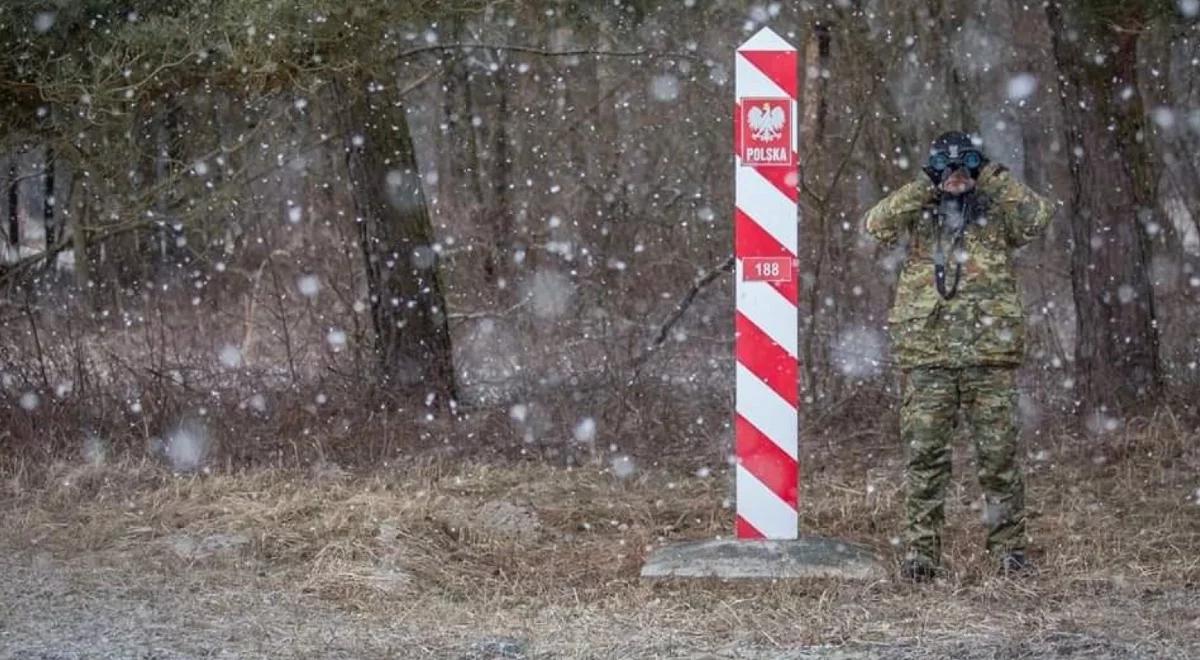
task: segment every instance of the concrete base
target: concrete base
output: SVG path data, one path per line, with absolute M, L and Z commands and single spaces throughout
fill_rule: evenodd
M 887 574 L 879 560 L 870 549 L 859 545 L 817 537 L 806 536 L 795 540 L 780 541 L 746 540 L 717 540 L 690 542 L 670 545 L 655 551 L 647 560 L 640 573 L 643 578 L 679 577 L 683 578 L 760 579 L 793 578 L 830 578 L 854 580 L 883 579 Z

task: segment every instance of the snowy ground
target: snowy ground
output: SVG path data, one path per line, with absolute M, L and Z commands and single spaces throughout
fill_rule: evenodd
M 956 485 L 948 534 L 949 574 L 937 584 L 915 587 L 889 579 L 874 583 L 647 583 L 636 576 L 645 551 L 667 539 L 708 537 L 727 530 L 725 475 L 636 468 L 622 480 L 609 469 L 423 464 L 360 476 L 327 470 L 178 478 L 151 467 L 55 468 L 39 486 L 28 475 L 10 478 L 0 501 L 0 658 L 632 658 L 1200 658 L 1200 517 L 1191 501 L 1194 451 L 1182 446 L 1170 469 L 1138 448 L 1119 461 L 1069 461 L 1086 467 L 1067 470 L 1067 448 L 1053 448 L 1030 468 L 1040 575 L 1022 580 L 998 579 L 978 551 L 979 534 L 969 481 Z M 899 515 L 898 468 L 893 456 L 861 471 L 852 464 L 811 466 L 804 525 L 882 548 L 889 562 L 895 559 L 889 540 Z
M 1012 658 L 1037 657 L 1124 658 L 1194 657 L 1200 646 L 1176 644 L 1161 638 L 1123 639 L 1120 630 L 1088 630 L 1069 625 L 1046 631 L 1044 622 L 1032 624 L 1023 637 L 964 629 L 958 636 L 935 633 L 925 637 L 915 628 L 902 633 L 896 641 L 831 646 L 779 645 L 748 638 L 772 634 L 747 621 L 744 638 L 717 639 L 698 629 L 645 629 L 654 620 L 653 604 L 644 618 L 633 612 L 613 613 L 610 620 L 594 626 L 595 615 L 571 622 L 577 611 L 546 612 L 509 627 L 484 618 L 475 627 L 463 621 L 437 627 L 421 617 L 409 622 L 369 613 L 349 612 L 250 572 L 146 575 L 133 565 L 90 565 L 85 561 L 64 562 L 41 555 L 0 557 L 3 632 L 0 636 L 0 656 L 7 658 L 264 658 L 317 657 L 362 658 L 395 657 L 498 658 L 543 657 L 818 658 Z M 1095 604 L 1102 613 L 1139 619 L 1173 605 L 1178 613 L 1198 612 L 1197 595 L 1182 590 L 1128 600 L 1105 598 Z M 731 598 L 728 616 L 737 619 L 738 604 Z

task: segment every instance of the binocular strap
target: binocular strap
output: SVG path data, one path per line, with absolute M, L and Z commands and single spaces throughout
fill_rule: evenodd
M 965 233 L 969 220 L 966 216 L 973 205 L 960 198 L 945 200 L 939 206 L 936 217 L 937 221 L 936 241 L 934 255 L 934 278 L 937 291 L 943 299 L 948 300 L 956 295 L 961 280 L 962 270 L 962 263 L 957 254 L 963 248 Z M 954 278 L 948 290 L 946 282 L 946 255 L 943 244 L 947 220 L 953 229 L 952 254 L 955 260 Z
M 956 263 L 954 278 L 951 288 L 947 291 L 946 286 L 946 269 L 944 264 L 935 264 L 935 283 L 938 291 L 942 298 L 948 300 L 952 298 L 956 295 L 961 277 L 961 263 Z

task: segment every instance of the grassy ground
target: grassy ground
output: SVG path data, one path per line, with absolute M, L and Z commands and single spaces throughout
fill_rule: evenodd
M 83 467 L 7 465 L 1 505 L 0 657 L 879 657 L 1200 657 L 1200 437 L 1167 417 L 1098 441 L 1051 439 L 1031 448 L 1027 464 L 1038 576 L 1000 579 L 981 549 L 977 489 L 968 477 L 956 477 L 946 533 L 948 574 L 934 585 L 910 586 L 893 578 L 872 583 L 824 581 L 763 583 L 647 582 L 636 577 L 646 551 L 668 541 L 729 533 L 729 478 L 722 470 L 701 477 L 688 468 L 638 469 L 623 479 L 600 467 L 565 469 L 536 464 L 454 463 L 441 459 L 349 472 L 333 467 L 180 477 L 149 463 Z M 896 560 L 902 491 L 899 455 L 887 448 L 872 453 L 822 452 L 806 466 L 802 523 L 806 529 L 875 546 L 890 565 Z

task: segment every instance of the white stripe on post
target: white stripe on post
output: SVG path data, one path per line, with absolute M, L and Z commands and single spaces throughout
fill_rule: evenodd
M 798 513 L 745 468 L 739 465 L 736 472 L 736 501 L 739 515 L 749 523 L 767 539 L 796 539 L 798 526 Z
M 796 204 L 754 168 L 738 165 L 737 170 L 737 206 L 782 245 L 791 249 L 794 255 L 797 242 Z
M 797 338 L 798 312 L 781 293 L 767 282 L 740 282 L 736 293 L 738 310 L 794 358 L 798 356 Z M 743 264 L 739 259 L 736 274 L 740 279 L 743 275 Z
M 786 454 L 793 459 L 797 459 L 798 443 L 797 412 L 794 406 L 782 397 L 743 366 L 739 364 L 736 369 L 736 410 L 742 417 L 765 435 Z

